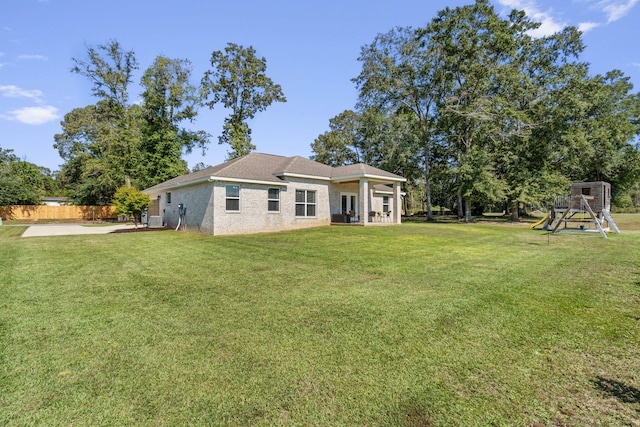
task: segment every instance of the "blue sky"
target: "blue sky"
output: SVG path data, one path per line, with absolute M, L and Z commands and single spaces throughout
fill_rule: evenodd
M 358 93 L 350 80 L 358 75 L 361 66 L 357 60 L 361 46 L 370 43 L 378 33 L 384 33 L 397 26 L 425 26 L 441 8 L 472 4 L 473 0 L 283 0 L 261 1 L 173 0 L 0 0 L 0 148 L 13 150 L 22 159 L 57 171 L 63 162 L 53 147 L 53 135 L 61 131 L 60 122 L 65 114 L 76 108 L 95 103 L 88 79 L 70 72 L 73 58 L 86 58 L 86 46 L 95 47 L 116 38 L 126 50 L 134 50 L 140 66 L 131 89 L 132 100 L 138 97 L 140 76 L 157 55 L 190 60 L 193 66 L 192 83 L 198 84 L 209 63 L 211 52 L 222 49 L 230 42 L 254 47 L 259 55 L 267 58 L 267 74 L 282 87 L 288 102 L 273 105 L 249 122 L 256 151 L 275 154 L 311 156 L 310 143 L 328 128 L 328 120 L 343 111 L 354 107 Z M 504 14 L 513 8 L 526 10 L 529 16 L 542 23 L 539 34 L 552 33 L 569 24 L 584 30 L 583 39 L 587 47 L 581 59 L 591 63 L 592 74 L 618 69 L 630 77 L 636 91 L 640 91 L 640 0 L 491 0 L 497 11 Z M 190 167 L 201 161 L 212 166 L 225 160 L 228 147 L 219 145 L 216 141 L 228 112 L 220 107 L 212 111 L 204 107 L 192 128 L 209 132 L 213 137 L 204 157 L 199 150 L 186 157 Z

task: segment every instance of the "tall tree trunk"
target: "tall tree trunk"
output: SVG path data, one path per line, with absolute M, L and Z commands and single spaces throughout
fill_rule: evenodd
M 430 158 L 430 154 L 429 150 L 428 145 L 425 145 L 424 155 L 425 157 L 425 187 L 427 207 L 427 221 L 433 221 L 433 217 L 431 195 Z
M 518 222 L 520 221 L 519 214 L 519 202 L 514 202 L 513 204 L 512 202 L 511 221 Z
M 464 200 L 465 210 L 465 222 L 473 222 L 472 212 L 471 208 L 472 206 L 471 201 L 468 197 Z

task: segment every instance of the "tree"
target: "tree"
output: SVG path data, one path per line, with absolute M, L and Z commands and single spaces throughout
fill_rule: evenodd
M 75 202 L 79 204 L 103 205 L 110 203 L 117 188 L 130 185 L 147 187 L 188 172 L 186 162 L 180 157 L 196 147 L 205 149 L 209 136 L 206 132 L 189 130 L 183 127 L 183 122 L 195 120 L 200 99 L 197 90 L 189 81 L 192 65 L 186 60 L 170 59 L 159 55 L 142 76 L 142 104 L 129 104 L 129 88 L 138 65 L 133 51 L 125 52 L 117 41 L 112 41 L 107 44 L 88 49 L 86 60 L 73 59 L 75 64 L 72 71 L 86 77 L 93 83 L 92 92 L 98 99 L 96 104 L 74 109 L 66 115 L 61 123 L 62 132 L 54 136 L 56 148 L 65 162 L 59 175 L 60 182 L 72 190 Z
M 75 109 L 65 115 L 61 123 L 62 133 L 54 135 L 54 146 L 65 161 L 60 172 L 61 180 L 75 191 L 73 198 L 75 203 L 83 205 L 104 205 L 109 204 L 117 188 L 131 181 L 130 176 L 139 160 L 139 150 L 119 140 L 117 134 L 125 133 L 116 128 L 124 126 L 123 118 L 115 118 L 111 102 L 102 99 L 97 104 Z M 139 107 L 135 106 L 127 112 L 129 129 L 124 130 L 129 134 L 140 134 Z
M 151 201 L 148 195 L 133 187 L 129 186 L 118 188 L 113 197 L 113 203 L 117 214 L 122 215 L 133 216 L 136 229 L 137 227 L 137 218 L 151 205 Z
M 92 94 L 101 100 L 99 111 L 98 123 L 102 125 L 95 134 L 95 141 L 103 146 L 104 160 L 114 169 L 122 174 L 125 186 L 131 185 L 131 174 L 137 162 L 136 155 L 140 138 L 140 131 L 130 109 L 129 102 L 129 86 L 132 82 L 134 70 L 138 69 L 138 64 L 133 51 L 125 52 L 117 41 L 113 40 L 105 45 L 99 45 L 97 49 L 88 46 L 86 60 L 73 58 L 74 66 L 72 72 L 85 76 L 93 83 Z
M 506 203 L 511 209 L 511 220 L 519 221 L 519 207 L 528 204 L 542 205 L 551 201 L 551 196 L 565 192 L 569 183 L 555 162 L 559 135 L 558 122 L 554 119 L 560 106 L 558 100 L 566 96 L 573 81 L 581 78 L 587 67 L 577 60 L 583 47 L 579 32 L 572 26 L 549 36 L 533 38 L 525 31 L 537 25 L 526 20 L 524 12 L 513 11 L 510 17 L 510 21 L 521 28 L 512 38 L 516 43 L 501 67 L 495 94 L 497 99 L 493 114 L 498 121 L 495 135 L 492 139 L 492 150 L 499 178 L 505 182 Z
M 384 169 L 402 168 L 404 174 L 425 189 L 415 192 L 424 195 L 431 218 L 431 188 L 448 193 L 435 195 L 439 203 L 457 204 L 459 217 L 472 221 L 472 208 L 505 203 L 512 209 L 512 219 L 518 219 L 518 207 L 526 203 L 541 203 L 566 190 L 571 180 L 607 180 L 626 193 L 638 179 L 638 149 L 631 144 L 639 134 L 640 96 L 632 94 L 628 79 L 615 70 L 603 76 L 589 77 L 589 65 L 578 61 L 583 48 L 580 32 L 570 26 L 551 36 L 533 38 L 529 32 L 541 25 L 529 20 L 523 11 L 512 11 L 507 19 L 499 18 L 487 0 L 477 0 L 473 5 L 443 9 L 424 29 L 399 28 L 378 36 L 361 50 L 362 71 L 354 81 L 359 90 L 357 131 L 355 136 L 332 131 L 316 141 L 314 151 L 333 160 L 357 145 L 358 156 L 366 162 L 385 164 Z M 421 159 L 424 174 L 420 179 L 411 174 Z
M 205 72 L 201 85 L 202 97 L 206 105 L 213 109 L 215 105 L 220 103 L 226 108 L 231 109 L 231 114 L 225 120 L 222 133 L 219 137 L 219 144 L 230 144 L 229 158 L 234 158 L 247 154 L 256 148 L 251 142 L 251 130 L 246 121 L 253 118 L 256 113 L 264 110 L 274 102 L 287 102 L 280 86 L 266 76 L 266 59 L 256 57 L 256 51 L 251 46 L 247 48 L 230 42 L 223 51 L 213 51 L 211 58 L 212 69 Z
M 125 52 L 116 40 L 112 40 L 107 44 L 98 46 L 98 48 L 87 47 L 87 60 L 73 58 L 74 65 L 72 71 L 88 78 L 93 84 L 92 92 L 96 98 L 108 100 L 112 104 L 125 107 L 128 103 L 129 94 L 128 88 L 132 81 L 133 71 L 139 68 L 133 51 Z
M 372 43 L 363 47 L 358 60 L 362 62 L 362 70 L 359 76 L 353 80 L 359 90 L 359 109 L 385 111 L 391 117 L 400 112 L 411 113 L 414 117 L 418 148 L 422 154 L 426 192 L 426 200 L 429 220 L 433 219 L 431 201 L 431 170 L 433 151 L 433 131 L 436 102 L 441 95 L 441 78 L 439 60 L 436 51 L 418 37 L 416 31 L 410 28 L 399 28 L 384 34 L 378 35 Z
M 565 172 L 574 179 L 594 181 L 607 181 L 620 187 L 625 187 L 633 183 L 621 178 L 631 169 L 635 168 L 630 143 L 640 132 L 639 119 L 640 107 L 638 94 L 630 94 L 633 87 L 628 78 L 620 71 L 614 70 L 605 74 L 592 77 L 584 76 L 580 79 L 574 79 L 568 91 L 566 126 L 563 135 L 563 143 L 574 148 L 572 162 L 566 166 Z M 633 173 L 627 177 L 633 181 Z
M 39 205 L 45 193 L 47 188 L 51 183 L 50 172 L 48 169 L 40 167 L 31 163 L 23 161 L 13 154 L 13 150 L 5 150 L 0 147 L 0 206 L 19 205 Z
M 141 84 L 145 90 L 142 94 L 143 101 L 142 108 L 144 121 L 141 142 L 142 159 L 138 173 L 140 187 L 148 187 L 188 172 L 186 163 L 181 157 L 183 152 L 189 154 L 196 145 L 204 152 L 210 136 L 204 131 L 192 131 L 180 126 L 183 121 L 192 122 L 197 115 L 197 105 L 199 101 L 196 88 L 190 84 L 191 64 L 188 60 L 170 59 L 159 55 L 142 76 Z
M 357 113 L 351 110 L 346 110 L 337 116 L 329 120 L 329 131 L 319 135 L 311 145 L 312 150 L 315 154 L 310 159 L 335 167 L 356 163 L 360 162 L 359 149 L 359 135 L 360 119 Z

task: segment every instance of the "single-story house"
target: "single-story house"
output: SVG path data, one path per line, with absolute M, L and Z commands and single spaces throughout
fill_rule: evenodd
M 47 196 L 42 198 L 42 205 L 51 206 L 65 206 L 73 204 L 71 198 L 67 197 L 57 196 Z
M 361 163 L 339 167 L 333 167 L 298 156 L 290 157 L 257 153 L 253 153 L 189 174 L 177 177 L 144 190 L 153 201 L 147 215 L 163 225 L 188 231 L 212 235 L 236 234 L 266 232 L 329 225 L 333 223 L 347 223 L 364 225 L 383 224 L 399 224 L 401 220 L 401 184 L 407 180 L 398 175 Z

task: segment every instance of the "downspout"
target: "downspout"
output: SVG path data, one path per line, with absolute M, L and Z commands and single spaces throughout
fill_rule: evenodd
M 216 235 L 215 230 L 215 186 L 216 180 L 211 177 L 208 180 L 209 183 L 211 183 L 211 199 L 210 203 L 211 207 L 211 234 L 212 236 Z

